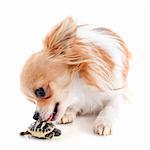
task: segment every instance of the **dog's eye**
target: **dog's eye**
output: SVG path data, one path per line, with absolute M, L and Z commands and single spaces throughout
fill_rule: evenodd
M 36 96 L 40 98 L 45 96 L 45 92 L 43 88 L 42 87 L 37 89 L 34 91 L 34 92 Z

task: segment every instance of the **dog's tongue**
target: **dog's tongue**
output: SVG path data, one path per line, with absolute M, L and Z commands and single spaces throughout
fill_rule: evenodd
M 51 121 L 53 117 L 52 113 L 48 118 L 49 121 Z

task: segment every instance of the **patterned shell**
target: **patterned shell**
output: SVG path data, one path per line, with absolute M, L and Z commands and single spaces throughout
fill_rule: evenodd
M 29 131 L 32 135 L 32 136 L 40 138 L 47 137 L 45 136 L 52 132 L 55 128 L 55 127 L 51 122 L 41 121 L 43 122 L 37 121 L 33 123 L 28 127 L 28 133 Z

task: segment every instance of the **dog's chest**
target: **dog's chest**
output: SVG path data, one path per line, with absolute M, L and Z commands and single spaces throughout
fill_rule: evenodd
M 92 87 L 87 84 L 86 83 L 82 78 L 78 77 L 72 82 L 71 86 L 70 84 L 69 96 L 69 100 L 71 103 L 72 104 L 76 104 L 79 106 L 77 107 L 86 108 L 89 112 L 89 110 L 92 111 L 102 107 L 105 100 L 107 100 L 107 95 L 104 93 L 99 91 L 94 87 Z

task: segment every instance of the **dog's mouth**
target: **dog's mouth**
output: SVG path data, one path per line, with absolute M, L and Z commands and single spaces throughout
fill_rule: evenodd
M 53 121 L 56 120 L 57 115 L 58 111 L 59 104 L 58 101 L 55 105 L 54 109 L 52 114 L 50 115 L 49 116 L 47 120 L 49 121 Z

